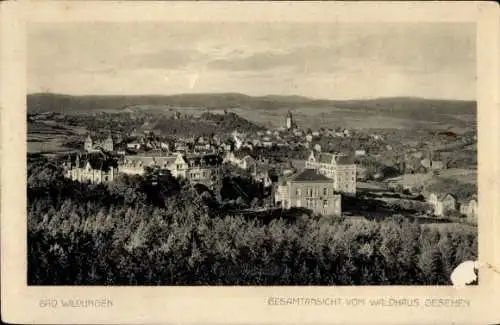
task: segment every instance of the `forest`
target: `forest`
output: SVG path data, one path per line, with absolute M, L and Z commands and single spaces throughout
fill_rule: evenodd
M 28 161 L 28 285 L 338 285 L 450 285 L 449 276 L 454 268 L 463 261 L 477 258 L 477 232 L 475 228 L 451 227 L 439 229 L 427 227 L 399 216 L 377 221 L 325 216 L 303 215 L 296 218 L 275 218 L 266 220 L 218 213 L 210 196 L 187 183 L 176 179 L 167 174 L 149 172 L 142 176 L 121 176 L 115 181 L 106 185 L 79 184 L 64 178 L 58 165 L 35 159 Z

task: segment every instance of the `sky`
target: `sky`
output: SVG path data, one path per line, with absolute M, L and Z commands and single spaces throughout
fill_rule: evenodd
M 250 95 L 296 95 L 329 99 L 353 99 L 404 96 L 432 98 L 476 100 L 476 26 L 472 23 L 341 23 L 262 22 L 256 23 L 188 22 L 142 23 L 31 23 L 28 27 L 27 51 L 27 73 L 28 93 L 49 92 L 78 95 L 93 94 L 158 94 L 239 92 Z

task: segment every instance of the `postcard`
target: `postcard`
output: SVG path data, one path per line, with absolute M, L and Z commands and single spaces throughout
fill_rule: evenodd
M 1 91 L 1 196 L 2 320 L 9 323 L 58 324 L 156 323 L 215 324 L 426 324 L 430 323 L 481 324 L 500 321 L 495 303 L 500 297 L 499 223 L 498 219 L 500 126 L 499 99 L 499 9 L 493 2 L 170 2 L 20 1 L 1 3 Z

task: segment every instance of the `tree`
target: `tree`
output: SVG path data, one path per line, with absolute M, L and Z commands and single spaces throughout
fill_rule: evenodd
M 247 202 L 242 198 L 244 197 L 238 196 L 238 198 L 236 200 L 236 205 L 240 207 L 241 208 L 247 208 L 248 206 Z
M 250 205 L 250 207 L 254 209 L 262 206 L 262 200 L 258 199 L 260 198 L 254 197 L 251 202 Z

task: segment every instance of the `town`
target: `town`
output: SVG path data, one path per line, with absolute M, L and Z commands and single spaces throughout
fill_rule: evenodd
M 204 20 L 141 23 L 79 24 L 40 23 L 30 25 L 26 105 L 26 168 L 28 285 L 158 285 L 251 286 L 450 285 L 452 272 L 465 261 L 477 261 L 479 224 L 491 217 L 482 213 L 478 184 L 479 167 L 478 158 L 478 107 L 476 59 L 477 29 L 475 24 L 344 22 L 335 18 L 330 21 L 305 23 L 292 20 L 252 23 Z
M 56 160 L 61 162 L 65 177 L 77 182 L 98 184 L 114 182 L 121 175 L 143 175 L 148 171 L 155 170 L 204 188 L 219 204 L 231 200 L 238 203 L 232 213 L 260 215 L 279 210 L 297 210 L 318 215 L 360 218 L 379 218 L 398 214 L 428 222 L 456 222 L 476 225 L 478 212 L 477 190 L 474 182 L 458 182 L 457 178 L 471 178 L 475 171 L 476 132 L 457 133 L 450 131 L 438 131 L 409 135 L 406 142 L 403 133 L 341 128 L 301 128 L 290 109 L 282 118 L 281 127 L 267 128 L 248 121 L 227 109 L 219 112 L 203 112 L 200 116 L 184 115 L 177 110 L 170 110 L 168 114 L 147 113 L 130 109 L 120 114 L 95 113 L 87 115 L 67 115 L 55 113 L 35 113 L 27 115 L 31 125 L 41 125 L 48 120 L 61 120 L 73 127 L 79 126 L 85 129 L 68 147 L 74 147 L 65 154 L 58 154 Z M 237 175 L 244 175 L 248 186 L 233 178 Z M 208 120 L 213 126 L 206 126 Z M 229 197 L 222 192 L 231 193 Z

